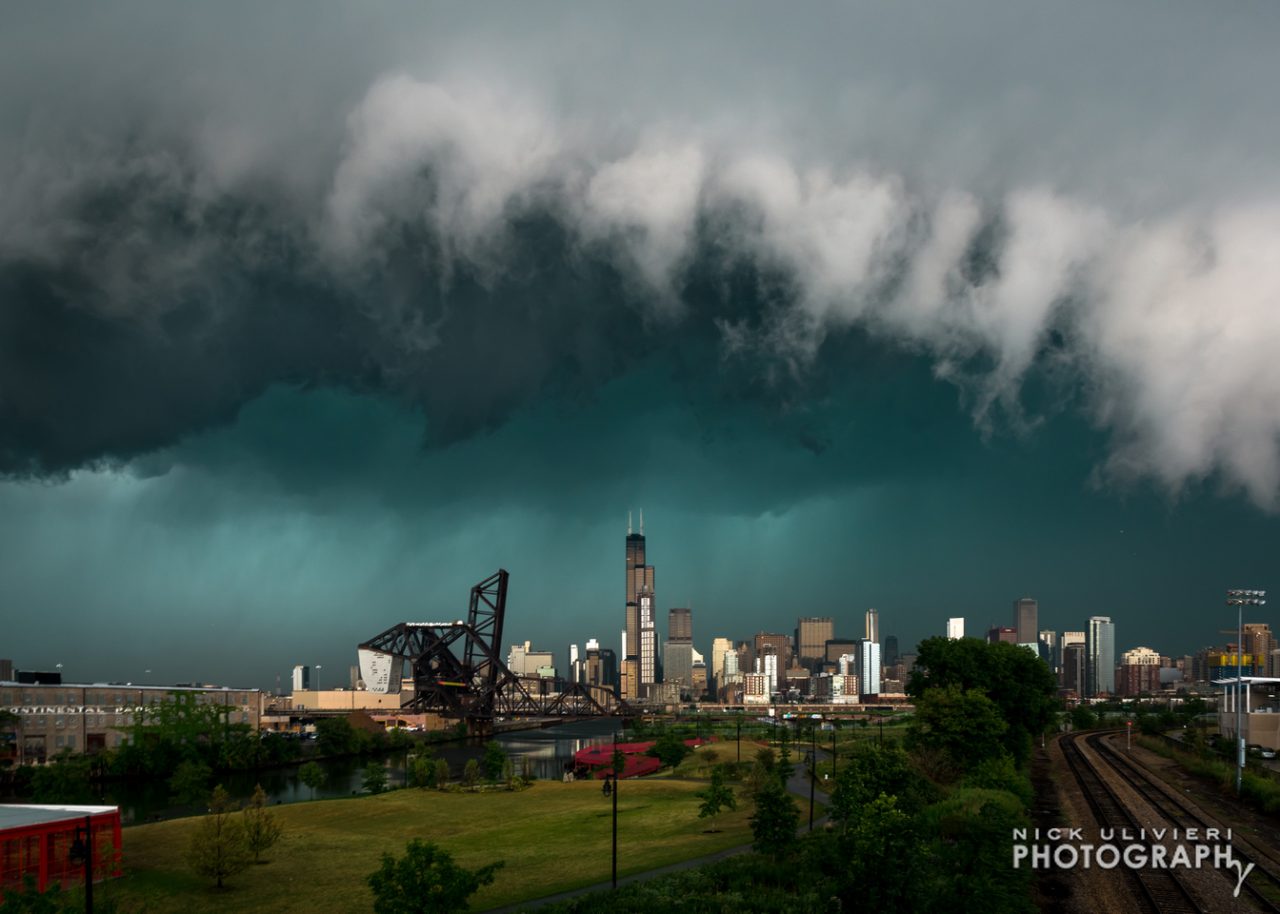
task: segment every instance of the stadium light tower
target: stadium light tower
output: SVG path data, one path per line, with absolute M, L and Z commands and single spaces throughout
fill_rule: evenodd
M 1236 791 L 1238 797 L 1241 793 L 1242 780 L 1246 757 L 1246 745 L 1242 724 L 1241 689 L 1243 684 L 1242 677 L 1243 635 L 1242 621 L 1244 605 L 1259 606 L 1265 605 L 1266 590 L 1233 589 L 1227 591 L 1226 605 L 1236 605 L 1238 610 L 1237 667 L 1237 676 L 1235 700 L 1236 708 L 1236 730 L 1237 752 Z

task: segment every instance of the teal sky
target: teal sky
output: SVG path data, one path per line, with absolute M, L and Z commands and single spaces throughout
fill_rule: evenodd
M 274 686 L 296 663 L 323 664 L 322 682 L 343 683 L 357 643 L 400 621 L 461 616 L 470 586 L 501 566 L 512 572 L 505 640 L 565 652 L 592 637 L 619 648 L 626 512 L 643 510 L 660 607 L 693 606 L 695 642 L 793 629 L 798 615 L 834 615 L 840 634 L 857 635 L 868 606 L 905 648 L 963 615 L 972 633 L 1009 623 L 1015 598 L 1039 598 L 1042 628 L 1079 631 L 1093 613 L 1113 617 L 1120 651 L 1142 644 L 1176 656 L 1225 639 L 1227 587 L 1268 588 L 1280 539 L 1280 171 L 1274 101 L 1280 16 L 1272 5 L 1082 4 L 1051 11 L 988 0 L 951 12 L 926 3 L 817 5 L 799 22 L 772 5 L 508 6 L 497 16 L 431 3 L 361 12 L 292 7 L 23 8 L 0 42 L 0 216 L 0 654 L 24 669 L 62 666 L 68 678 Z

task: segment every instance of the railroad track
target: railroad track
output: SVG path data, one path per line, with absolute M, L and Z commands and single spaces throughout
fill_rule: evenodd
M 1166 785 L 1155 775 L 1120 751 L 1101 735 L 1087 737 L 1088 743 L 1110 764 L 1111 768 L 1155 810 L 1179 829 L 1196 828 L 1225 830 L 1225 826 L 1209 819 Z M 1264 911 L 1280 913 L 1280 906 L 1275 899 L 1280 899 L 1280 874 L 1273 858 L 1248 844 L 1242 837 L 1233 835 L 1233 856 L 1245 864 L 1253 863 L 1254 867 L 1242 887 L 1242 894 L 1246 894 Z M 1236 877 L 1230 870 L 1217 870 L 1234 888 Z
M 1068 735 L 1061 740 L 1064 755 L 1100 828 L 1131 829 L 1136 835 L 1143 826 L 1132 812 L 1085 756 L 1078 744 L 1079 735 Z M 1193 894 L 1179 871 L 1172 869 L 1136 869 L 1124 868 L 1134 890 L 1134 897 L 1148 914 L 1201 914 L 1206 911 Z M 1145 846 L 1149 851 L 1154 842 L 1141 840 L 1133 842 Z

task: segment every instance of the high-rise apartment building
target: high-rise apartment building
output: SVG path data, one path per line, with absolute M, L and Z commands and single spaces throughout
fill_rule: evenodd
M 626 580 L 625 635 L 623 646 L 622 695 L 624 699 L 635 700 L 643 696 L 642 683 L 652 684 L 656 669 L 656 641 L 653 630 L 654 567 L 646 563 L 646 541 L 644 533 L 643 514 L 641 510 L 639 533 L 633 532 L 629 513 L 626 541 Z M 648 594 L 650 610 L 650 633 L 647 669 L 649 678 L 645 679 L 646 664 L 642 658 L 643 645 L 640 594 Z
M 881 691 L 881 661 L 880 646 L 877 641 L 869 640 L 863 640 L 859 647 L 859 677 L 862 694 L 869 695 L 879 695 Z
M 947 626 L 947 638 L 953 640 L 959 639 L 964 637 L 964 621 L 963 617 L 953 617 L 948 619 Z
M 1036 644 L 1038 640 L 1038 603 L 1034 598 L 1025 597 L 1013 602 L 1014 615 L 1013 624 L 1016 631 L 1016 644 Z
M 1088 622 L 1085 661 L 1085 688 L 1084 697 L 1092 697 L 1115 694 L 1115 627 L 1109 616 L 1092 616 Z
M 879 622 L 877 609 L 869 608 L 866 612 L 865 616 L 864 633 L 864 640 L 876 642 L 878 646 L 880 640 L 879 633 Z
M 1132 696 L 1159 691 L 1161 687 L 1159 672 L 1162 665 L 1162 657 L 1154 650 L 1144 647 L 1138 647 L 1121 654 L 1120 671 L 1120 680 L 1117 684 L 1119 695 Z
M 811 667 L 820 666 L 826 658 L 826 642 L 834 638 L 834 620 L 830 617 L 802 617 L 797 620 L 797 625 L 795 634 L 797 655 L 801 664 Z

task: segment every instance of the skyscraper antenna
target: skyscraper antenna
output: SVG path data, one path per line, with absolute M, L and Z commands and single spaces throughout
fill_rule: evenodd
M 644 534 L 644 525 L 643 510 L 642 507 L 639 511 L 639 532 L 642 537 Z
M 629 537 L 632 533 L 632 515 L 630 511 L 628 511 L 627 533 Z

